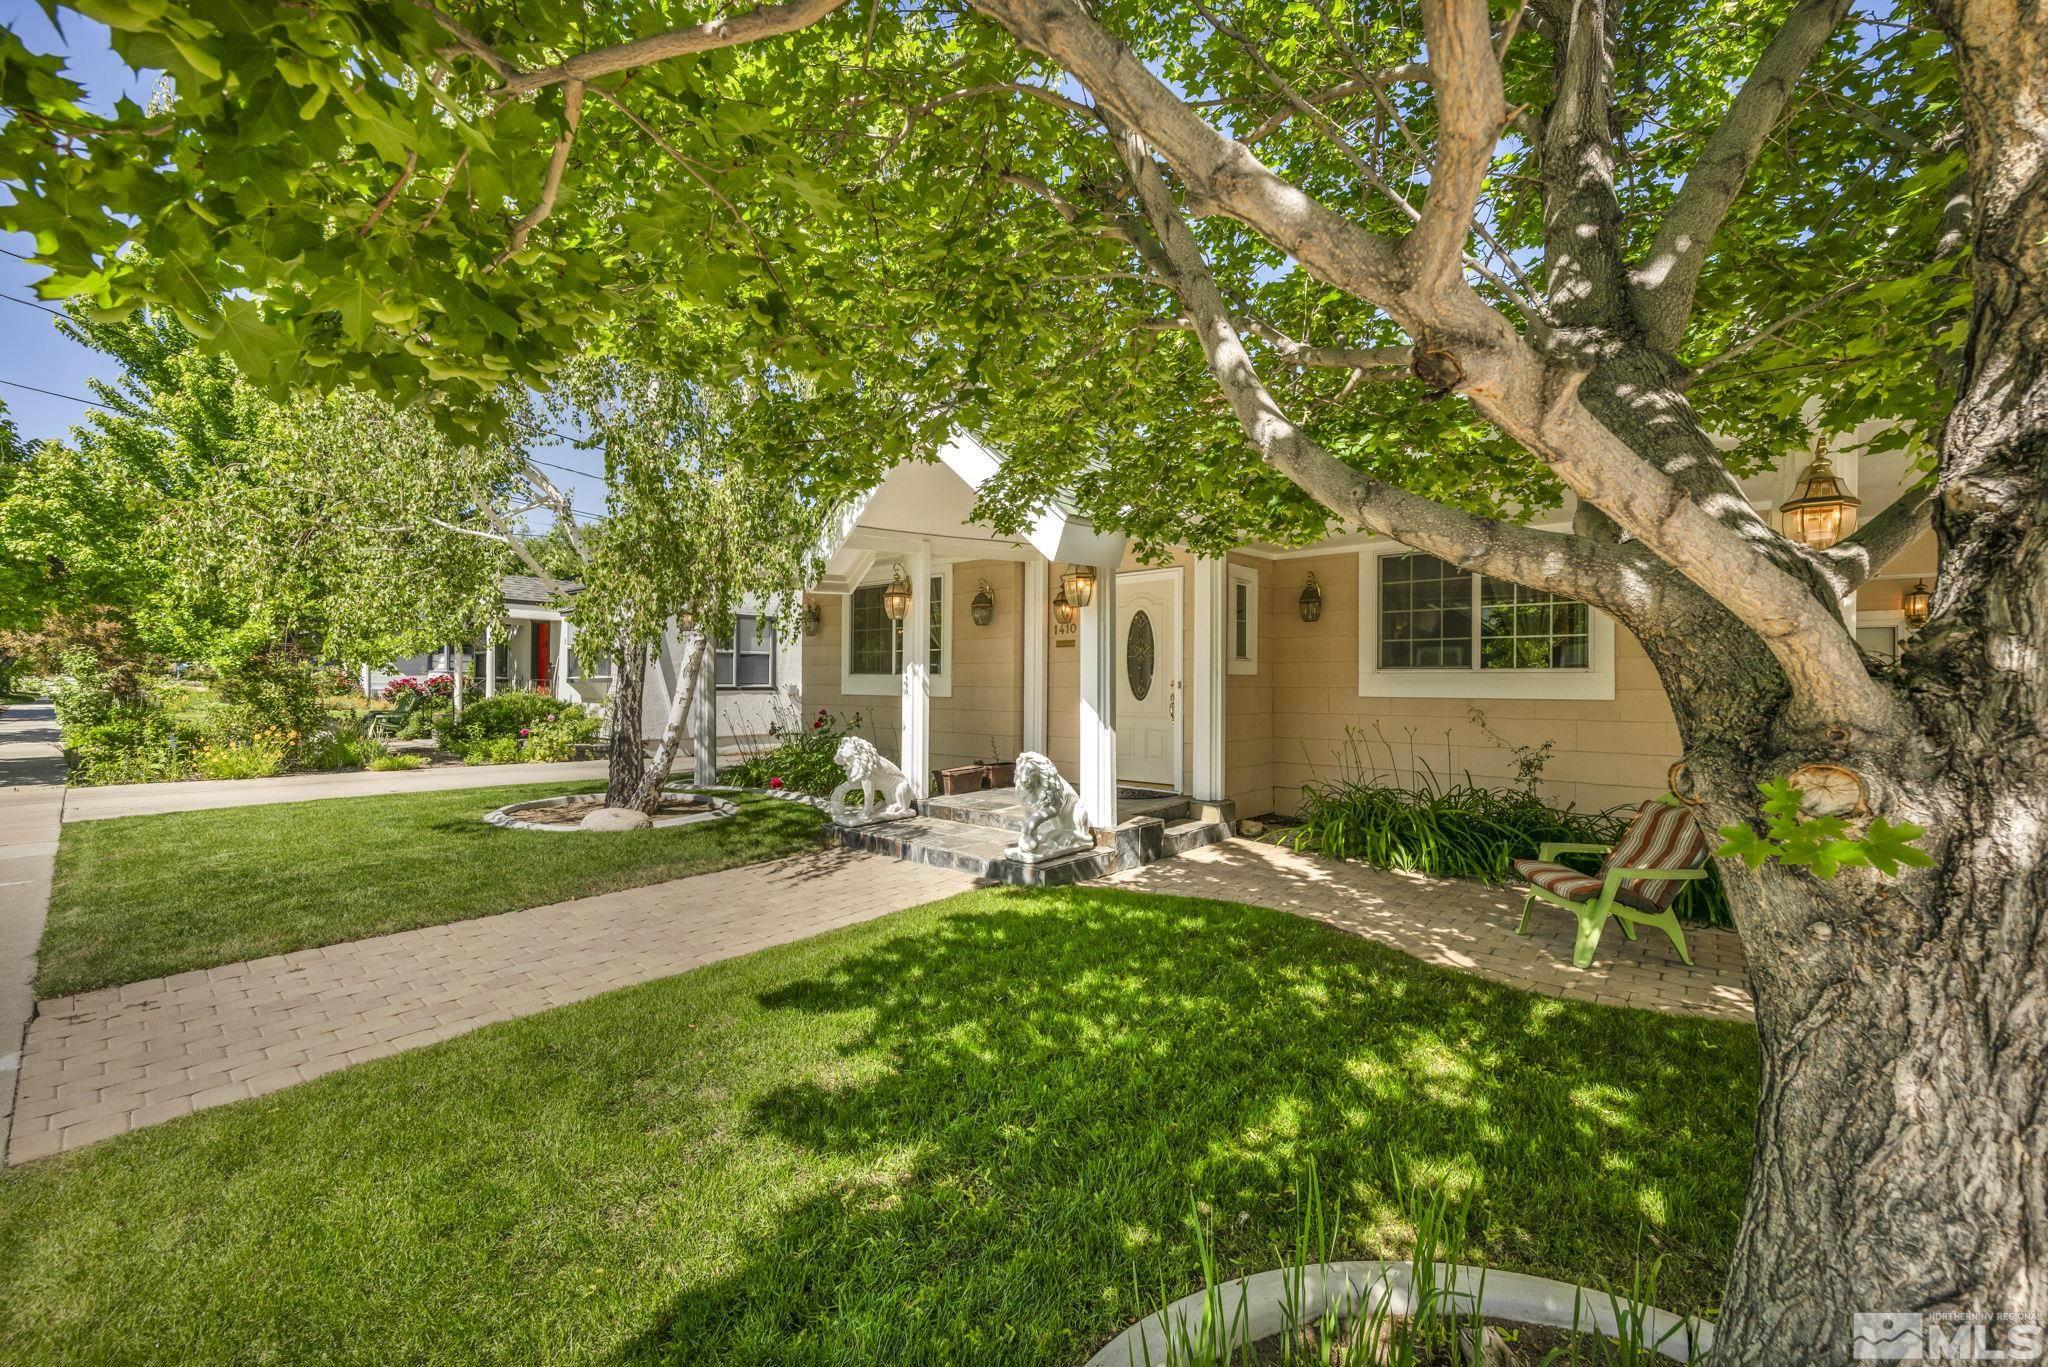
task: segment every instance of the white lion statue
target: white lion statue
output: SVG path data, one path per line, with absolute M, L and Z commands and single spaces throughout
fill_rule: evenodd
M 856 825 L 916 815 L 916 796 L 911 782 L 899 767 L 882 756 L 871 742 L 857 736 L 847 736 L 840 743 L 834 758 L 848 777 L 848 781 L 837 786 L 830 795 L 829 806 L 834 820 L 845 825 Z M 858 811 L 849 807 L 845 798 L 857 787 L 862 794 Z M 876 804 L 878 791 L 886 796 L 885 804 L 878 810 Z
M 1014 769 L 1014 779 L 1025 819 L 1017 844 L 1005 850 L 1008 857 L 1025 863 L 1038 862 L 1093 848 L 1094 840 L 1077 794 L 1045 755 L 1029 751 L 1018 754 Z

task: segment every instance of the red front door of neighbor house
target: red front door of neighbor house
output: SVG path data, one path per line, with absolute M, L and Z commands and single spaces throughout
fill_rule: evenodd
M 551 687 L 551 624 L 546 622 L 535 622 L 533 634 L 533 675 L 537 690 L 546 691 Z

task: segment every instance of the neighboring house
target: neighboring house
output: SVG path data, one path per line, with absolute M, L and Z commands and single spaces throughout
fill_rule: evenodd
M 1555 744 L 1542 783 L 1550 799 L 1596 809 L 1661 793 L 1680 746 L 1676 724 L 1649 660 L 1630 634 L 1589 606 L 1472 575 L 1386 539 L 1350 532 L 1301 549 L 1252 544 L 1213 560 L 1177 552 L 1161 565 L 1138 564 L 1120 535 L 1099 533 L 1068 509 L 1050 509 L 1024 537 L 1000 536 L 971 518 L 976 492 L 1000 460 L 972 438 L 955 438 L 935 463 L 904 463 L 842 517 L 824 576 L 812 591 L 802 676 L 804 706 L 861 715 L 861 729 L 927 793 L 935 770 L 1032 749 L 1047 753 L 1093 812 L 1109 811 L 1117 788 L 1150 787 L 1233 806 L 1240 815 L 1293 810 L 1305 781 L 1334 773 L 1349 730 L 1370 737 L 1372 758 L 1406 783 L 1426 769 L 1440 781 L 1509 782 L 1515 756 L 1468 715 L 1511 746 Z M 1849 611 L 1866 650 L 1893 653 L 1904 630 L 1900 596 L 1916 580 L 1932 581 L 1935 558 L 1930 534 L 1860 590 Z M 1912 482 L 1903 455 L 1835 462 L 1871 517 Z M 1745 490 L 1767 514 L 1789 496 L 1798 468 L 1752 479 Z M 899 573 L 909 602 L 900 622 L 889 615 L 889 592 Z M 1074 612 L 1062 592 L 1093 578 L 1091 602 Z M 1569 526 L 1566 512 L 1536 522 Z
M 365 689 L 373 694 L 397 677 L 460 672 L 467 697 L 490 696 L 501 690 L 541 690 L 569 702 L 601 707 L 611 694 L 616 668 L 613 658 L 578 631 L 573 619 L 574 597 L 581 585 L 565 580 L 562 595 L 551 594 L 541 578 L 509 574 L 502 580 L 503 626 L 488 628 L 481 642 L 448 647 L 364 672 Z M 798 714 L 801 661 L 800 643 L 778 644 L 771 616 L 751 602 L 739 616 L 735 636 L 708 658 L 692 725 L 693 736 L 711 736 L 724 757 L 763 741 L 774 721 L 793 722 Z M 649 740 L 662 734 L 670 684 L 683 653 L 681 636 L 672 626 L 648 670 L 642 734 Z

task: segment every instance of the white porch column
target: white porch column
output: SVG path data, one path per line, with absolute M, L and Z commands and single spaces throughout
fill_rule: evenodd
M 1227 797 L 1225 759 L 1226 742 L 1227 642 L 1229 638 L 1229 586 L 1227 560 L 1220 558 L 1197 558 L 1194 567 L 1194 615 L 1192 689 L 1189 714 L 1192 744 L 1191 796 L 1198 801 L 1221 802 Z
M 929 796 L 931 761 L 930 732 L 930 676 L 931 550 L 928 542 L 920 541 L 906 556 L 905 572 L 910 582 L 911 602 L 902 627 L 903 652 L 900 766 L 920 799 Z
M 495 623 L 486 624 L 484 639 L 483 695 L 487 699 L 495 696 L 496 686 L 496 650 Z
M 717 772 L 717 707 L 715 641 L 707 641 L 701 660 L 687 721 L 690 734 L 693 759 L 693 782 L 701 784 L 712 782 Z M 621 686 L 616 679 L 613 687 Z
M 1080 610 L 1078 629 L 1079 710 L 1079 799 L 1092 827 L 1104 830 L 1116 827 L 1116 738 L 1113 719 L 1118 659 L 1116 636 L 1116 572 L 1114 566 L 1097 568 L 1097 585 L 1090 604 Z
M 454 645 L 448 647 L 452 685 L 452 701 L 455 711 L 459 713 L 464 705 L 464 677 L 466 661 L 461 647 Z
M 553 697 L 567 701 L 578 697 L 569 683 L 573 659 L 572 644 L 574 629 L 569 620 L 565 619 L 560 622 L 556 633 L 558 658 L 552 682 Z
M 1046 749 L 1048 732 L 1047 716 L 1049 635 L 1049 561 L 1033 558 L 1024 564 L 1022 614 L 1023 623 L 1021 749 L 1044 754 Z

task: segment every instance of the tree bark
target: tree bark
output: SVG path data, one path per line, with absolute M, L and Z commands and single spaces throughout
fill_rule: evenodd
M 1849 1361 L 1855 1310 L 2019 1316 L 2048 1324 L 2048 691 L 2048 117 L 2048 25 L 2010 0 L 1948 0 L 1935 10 L 1954 43 L 1970 129 L 1970 180 L 1975 207 L 1973 320 L 1956 406 L 1944 430 L 1933 519 L 1941 554 L 1934 618 L 1903 654 L 1897 679 L 1922 728 L 1853 766 L 1880 779 L 1872 806 L 1926 824 L 1936 866 L 1891 883 L 1853 874 L 1827 886 L 1779 868 L 1730 879 L 1757 1000 L 1764 1069 L 1756 1164 L 1719 1325 L 1715 1357 L 1728 1364 Z
M 646 644 L 622 641 L 615 651 L 615 675 L 610 701 L 606 806 L 632 807 L 648 766 L 641 736 L 649 649 Z
M 679 674 L 672 688 L 661 741 L 628 805 L 651 814 L 662 799 L 662 787 L 669 774 L 680 744 L 681 734 L 687 722 L 707 646 L 706 636 L 698 630 L 688 634 Z

